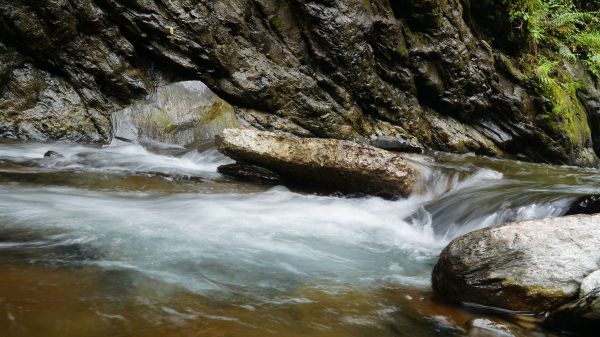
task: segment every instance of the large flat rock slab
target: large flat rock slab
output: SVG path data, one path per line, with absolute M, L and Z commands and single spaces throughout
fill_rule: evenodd
M 514 310 L 522 310 L 536 312 L 551 311 L 579 297 L 580 286 L 585 277 L 597 270 L 600 262 L 600 215 L 577 215 L 565 217 L 510 223 L 491 227 L 469 233 L 452 241 L 442 253 L 438 262 L 434 269 L 432 279 L 434 291 L 446 298 L 463 302 L 468 302 Z
M 391 197 L 407 196 L 417 189 L 420 181 L 419 167 L 404 156 L 387 151 L 349 141 L 330 139 L 306 138 L 249 129 L 226 129 L 216 137 L 217 148 L 225 154 L 239 161 L 261 166 L 278 173 L 285 179 L 302 185 L 348 193 L 363 193 Z

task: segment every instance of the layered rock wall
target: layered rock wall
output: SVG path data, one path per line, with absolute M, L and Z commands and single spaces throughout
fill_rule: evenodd
M 259 129 L 282 130 L 305 136 L 366 140 L 379 137 L 402 137 L 432 149 L 499 156 L 508 155 L 539 161 L 587 165 L 596 163 L 592 133 L 595 129 L 586 123 L 599 113 L 598 96 L 593 86 L 580 98 L 587 115 L 577 120 L 577 137 L 566 137 L 540 121 L 547 107 L 531 85 L 531 80 L 514 69 L 514 61 L 501 52 L 502 40 L 489 34 L 499 34 L 483 27 L 481 18 L 487 7 L 480 4 L 472 7 L 468 0 L 92 0 L 0 0 L 0 137 L 70 139 L 81 141 L 106 141 L 110 136 L 110 114 L 153 92 L 156 86 L 180 80 L 201 80 L 223 98 L 236 107 L 240 118 Z

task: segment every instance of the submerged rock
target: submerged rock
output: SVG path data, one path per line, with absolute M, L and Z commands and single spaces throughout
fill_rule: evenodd
M 161 87 L 145 101 L 137 103 L 125 109 L 113 114 L 113 138 L 124 141 L 155 142 L 185 146 L 194 143 L 200 143 L 211 139 L 225 128 L 238 126 L 238 124 L 233 107 L 215 94 L 205 85 L 199 81 L 189 81 L 176 83 Z
M 44 158 L 64 158 L 64 155 L 61 154 L 55 151 L 49 150 L 44 154 Z
M 600 213 L 600 196 L 586 196 L 578 199 L 573 203 L 565 214 L 565 215 L 586 214 L 595 214 Z
M 507 322 L 501 322 L 485 318 L 478 318 L 473 320 L 468 323 L 468 327 L 469 337 L 524 337 L 528 335 L 523 329 Z
M 369 146 L 361 145 L 353 142 L 328 139 L 305 138 L 248 129 L 227 129 L 215 138 L 218 150 L 237 160 L 261 166 L 278 173 L 287 180 L 301 185 L 350 193 L 365 193 L 387 197 L 407 196 L 417 188 L 420 174 L 416 165 L 403 156 Z
M 443 251 L 433 271 L 432 280 L 434 290 L 447 299 L 509 309 L 536 312 L 550 311 L 577 298 L 579 294 L 580 285 L 584 278 L 599 268 L 600 258 L 600 216 L 577 215 L 565 217 L 510 223 L 491 227 L 469 233 L 452 241 Z

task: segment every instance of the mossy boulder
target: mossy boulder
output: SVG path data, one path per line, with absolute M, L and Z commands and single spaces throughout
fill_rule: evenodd
M 592 132 L 588 121 L 589 117 L 584 106 L 580 101 L 578 94 L 578 90 L 584 90 L 586 86 L 583 82 L 577 82 L 568 75 L 564 75 L 565 79 L 561 82 L 556 80 L 550 80 L 540 85 L 540 90 L 542 94 L 547 100 L 545 106 L 545 112 L 536 117 L 536 123 L 558 141 L 571 157 L 573 162 L 583 166 L 593 166 L 599 163 L 599 160 L 593 149 Z
M 185 146 L 196 143 L 210 140 L 225 128 L 238 126 L 234 108 L 219 97 L 200 81 L 186 81 L 160 87 L 144 101 L 135 104 L 113 115 L 113 139 L 120 140 L 142 142 L 153 141 L 173 145 Z

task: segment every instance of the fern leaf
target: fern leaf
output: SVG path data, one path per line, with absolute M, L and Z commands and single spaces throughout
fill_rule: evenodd
M 570 61 L 575 61 L 577 60 L 577 56 L 572 52 L 570 48 L 563 44 L 561 44 L 558 51 L 559 55 L 563 58 Z

